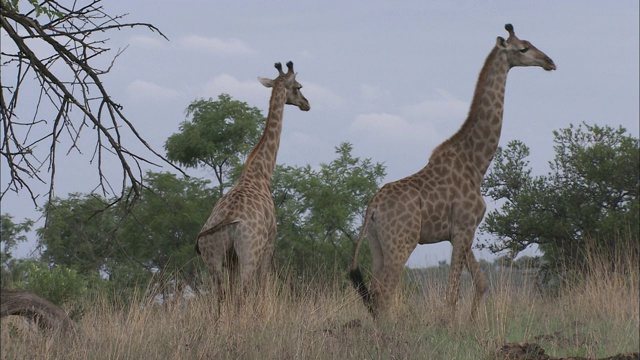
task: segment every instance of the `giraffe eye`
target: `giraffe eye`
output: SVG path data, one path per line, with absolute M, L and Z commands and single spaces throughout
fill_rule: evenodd
M 525 53 L 530 49 L 526 47 L 524 48 L 519 50 L 520 53 Z

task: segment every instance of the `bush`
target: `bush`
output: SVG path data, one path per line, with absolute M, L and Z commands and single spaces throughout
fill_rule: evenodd
M 80 318 L 84 311 L 82 307 L 76 304 L 81 303 L 80 299 L 87 295 L 89 288 L 89 280 L 84 276 L 79 274 L 76 270 L 68 268 L 64 266 L 57 265 L 50 267 L 38 262 L 31 262 L 26 265 L 25 278 L 21 281 L 16 283 L 14 287 L 32 292 L 44 298 L 57 305 L 68 309 L 70 317 L 76 319 Z

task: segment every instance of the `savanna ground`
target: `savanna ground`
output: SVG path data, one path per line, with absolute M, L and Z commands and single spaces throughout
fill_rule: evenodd
M 640 270 L 637 265 L 622 262 L 614 273 L 601 265 L 583 281 L 567 286 L 557 294 L 541 296 L 535 289 L 533 280 L 516 281 L 508 268 L 489 276 L 490 287 L 481 306 L 478 320 L 471 324 L 469 317 L 472 289 L 464 284 L 455 319 L 450 323 L 443 317 L 446 309 L 443 299 L 446 285 L 439 276 L 407 277 L 398 296 L 393 319 L 375 322 L 371 319 L 356 292 L 344 282 L 332 282 L 341 285 L 310 286 L 294 296 L 280 281 L 271 281 L 262 295 L 248 298 L 244 310 L 239 313 L 232 304 L 224 304 L 219 314 L 209 295 L 197 296 L 189 300 L 159 305 L 151 295 L 129 306 L 115 306 L 100 297 L 87 301 L 88 310 L 79 322 L 79 330 L 69 334 L 30 330 L 14 319 L 3 318 L 0 350 L 2 359 L 501 359 L 495 351 L 506 344 L 517 342 L 536 343 L 551 357 L 605 358 L 616 354 L 640 351 Z

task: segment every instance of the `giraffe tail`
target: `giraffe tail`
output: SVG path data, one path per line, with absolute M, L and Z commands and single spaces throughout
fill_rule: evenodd
M 195 252 L 199 255 L 201 255 L 201 252 L 199 248 L 199 240 L 202 236 L 217 232 L 219 230 L 224 226 L 238 222 L 238 220 L 231 220 L 233 221 L 228 221 L 219 223 L 210 228 L 203 230 L 197 235 L 195 245 Z
M 364 278 L 358 264 L 358 258 L 361 247 L 368 224 L 370 216 L 369 215 L 369 209 L 367 209 L 367 213 L 360 233 L 354 254 L 354 258 L 348 269 L 349 273 L 349 277 L 355 289 L 357 290 L 365 305 L 371 314 L 375 316 L 375 313 L 373 307 L 373 300 L 370 292 L 365 283 Z
M 349 276 L 355 288 L 358 292 L 364 303 L 370 313 L 374 314 L 372 303 L 372 299 L 371 294 L 364 281 L 363 275 L 358 267 L 350 269 Z

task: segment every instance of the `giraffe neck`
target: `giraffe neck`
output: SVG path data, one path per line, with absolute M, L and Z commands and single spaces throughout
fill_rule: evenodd
M 499 142 L 502 126 L 506 80 L 510 66 L 504 53 L 496 46 L 488 56 L 480 73 L 467 119 L 457 133 L 443 143 L 434 152 L 431 158 L 446 149 L 465 154 L 464 158 L 478 171 L 481 180 L 488 168 L 495 154 Z
M 270 184 L 271 178 L 274 170 L 279 147 L 282 124 L 283 113 L 286 99 L 286 89 L 281 80 L 277 79 L 274 84 L 270 101 L 268 114 L 264 131 L 260 140 L 247 159 L 245 168 L 241 177 L 264 182 Z

